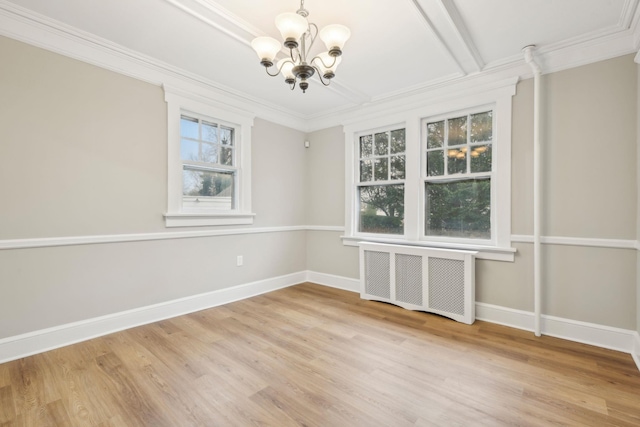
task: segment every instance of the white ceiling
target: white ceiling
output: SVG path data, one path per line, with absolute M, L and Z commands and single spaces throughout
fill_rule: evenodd
M 90 36 L 92 41 L 115 46 L 132 57 L 136 55 L 251 102 L 256 102 L 302 120 L 312 120 L 331 113 L 346 111 L 501 70 L 523 64 L 521 48 L 534 43 L 546 72 L 636 51 L 638 47 L 638 0 L 305 0 L 305 7 L 310 11 L 309 20 L 321 27 L 333 23 L 345 24 L 353 34 L 344 49 L 343 60 L 330 87 L 322 87 L 315 78 L 307 92 L 290 91 L 281 77 L 268 77 L 249 44 L 253 36 L 266 35 L 281 39 L 273 21 L 277 14 L 298 9 L 300 0 L 10 0 L 0 0 L 0 12 L 13 11 L 47 23 L 70 34 Z M 0 34 L 12 36 L 11 31 L 0 28 Z

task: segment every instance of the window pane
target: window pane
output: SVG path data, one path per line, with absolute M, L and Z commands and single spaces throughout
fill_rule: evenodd
M 180 124 L 181 130 L 181 136 L 195 139 L 199 139 L 198 130 L 198 121 L 197 119 L 185 116 L 181 116 L 181 120 Z
M 466 144 L 467 142 L 467 118 L 465 115 L 464 117 L 454 118 L 448 120 L 448 128 L 449 132 L 448 137 L 448 145 L 450 146 Z
M 218 129 L 216 124 L 211 123 L 202 121 L 202 140 L 205 141 L 214 143 L 218 142 Z
M 386 132 L 382 133 L 375 134 L 375 150 L 374 155 L 387 155 L 389 152 L 389 137 Z
M 443 146 L 444 142 L 444 120 L 439 122 L 429 123 L 427 125 L 427 149 L 435 148 L 439 148 Z
M 483 145 L 481 146 L 473 147 L 470 154 L 471 158 L 471 173 L 480 172 L 488 172 L 492 170 L 492 154 L 491 145 Z
M 232 147 L 222 146 L 220 150 L 220 155 L 221 159 L 220 163 L 223 165 L 229 166 L 233 166 L 233 151 Z
M 214 144 L 202 143 L 202 148 L 201 155 L 199 159 L 200 161 L 208 163 L 218 163 L 218 145 Z
M 471 115 L 471 129 L 470 138 L 471 142 L 488 142 L 492 141 L 492 111 L 476 114 Z
M 404 185 L 388 185 L 386 186 L 368 186 L 359 188 L 360 211 L 359 216 L 359 231 L 367 233 L 396 234 L 404 234 L 403 222 L 404 220 Z
M 396 179 L 400 180 L 405 179 L 405 156 L 404 155 L 400 156 L 395 156 L 391 157 L 391 179 Z
M 180 147 L 181 159 L 184 160 L 197 161 L 199 158 L 199 142 L 183 139 L 182 138 Z
M 441 236 L 486 239 L 491 239 L 491 194 L 490 179 L 480 179 L 476 180 L 464 180 L 446 183 L 426 183 L 425 196 L 426 203 L 425 212 L 425 235 L 430 236 Z
M 365 160 L 360 162 L 360 182 L 364 182 L 371 181 L 373 176 L 373 165 L 371 160 Z
M 233 145 L 233 129 L 224 127 L 220 127 L 219 131 L 220 133 L 220 142 L 225 145 Z
M 361 136 L 360 139 L 360 157 L 363 158 L 372 156 L 373 152 L 373 140 L 372 135 L 367 135 L 365 136 Z
M 404 153 L 405 151 L 405 129 L 401 129 L 399 130 L 395 130 L 390 132 L 391 136 L 391 154 Z
M 384 180 L 385 181 L 389 179 L 388 173 L 389 165 L 389 158 L 383 158 L 381 159 L 375 159 L 374 164 L 375 168 L 375 172 L 374 177 L 376 181 Z
M 433 151 L 427 152 L 427 176 L 439 176 L 444 174 L 444 151 L 442 150 Z
M 459 150 L 448 150 L 448 175 L 454 174 L 465 173 L 467 172 L 467 164 L 466 155 L 467 147 L 463 147 Z
M 183 171 L 183 191 L 184 201 L 191 205 L 205 208 L 228 209 L 233 209 L 233 201 L 234 173 L 206 171 L 185 168 Z M 192 202 L 196 204 L 188 203 Z

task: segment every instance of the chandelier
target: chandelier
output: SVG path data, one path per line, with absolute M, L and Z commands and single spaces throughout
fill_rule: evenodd
M 304 94 L 309 86 L 308 80 L 317 72 L 319 78 L 323 85 L 328 86 L 335 73 L 337 67 L 341 61 L 342 50 L 345 43 L 350 38 L 350 31 L 346 26 L 335 24 L 326 26 L 320 32 L 316 25 L 307 21 L 309 13 L 304 7 L 304 0 L 301 0 L 300 7 L 296 13 L 284 13 L 277 16 L 275 20 L 276 26 L 282 35 L 284 47 L 289 49 L 289 56 L 279 60 L 275 65 L 275 72 L 271 72 L 270 68 L 274 66 L 275 57 L 281 51 L 281 44 L 276 39 L 269 37 L 257 37 L 251 43 L 268 75 L 274 77 L 280 74 L 284 76 L 285 81 L 293 91 L 297 82 Z M 328 51 L 318 54 L 309 60 L 309 53 L 318 35 L 325 45 Z

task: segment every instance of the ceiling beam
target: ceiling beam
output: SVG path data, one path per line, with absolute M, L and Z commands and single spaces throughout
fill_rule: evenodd
M 484 68 L 485 63 L 476 47 L 472 37 L 467 28 L 453 0 L 438 0 L 451 26 L 458 37 L 459 41 L 466 50 L 467 54 L 472 58 L 475 64 L 474 71 L 479 72 Z

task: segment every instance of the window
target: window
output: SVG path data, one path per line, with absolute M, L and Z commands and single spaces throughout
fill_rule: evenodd
M 489 110 L 434 120 L 424 120 L 423 136 L 425 152 L 424 185 L 424 235 L 458 238 L 488 240 L 492 239 L 491 220 L 492 144 L 493 140 L 493 111 Z
M 503 80 L 480 86 L 470 82 L 449 93 L 433 89 L 438 96 L 426 97 L 424 93 L 413 97 L 414 105 L 403 112 L 396 103 L 389 107 L 388 113 L 381 109 L 360 122 L 344 125 L 346 165 L 344 245 L 357 245 L 363 241 L 445 248 L 474 250 L 481 259 L 513 261 L 515 249 L 511 247 L 511 126 L 512 100 L 516 86 L 515 80 Z
M 363 233 L 404 234 L 404 190 L 405 168 L 405 129 L 397 129 L 388 131 L 382 131 L 359 136 L 359 180 L 358 185 L 359 212 L 358 231 Z
M 194 99 L 169 92 L 165 87 L 165 97 L 168 107 L 168 207 L 165 217 L 166 227 L 217 225 L 252 224 L 254 215 L 251 211 L 250 174 L 251 169 L 250 158 L 252 117 L 225 110 L 207 102 L 204 98 Z
M 181 145 L 180 150 L 183 167 L 182 181 L 183 195 L 183 207 L 190 207 L 198 209 L 230 210 L 234 209 L 236 200 L 235 192 L 237 176 L 237 169 L 235 165 L 234 128 L 216 123 L 212 119 L 205 120 L 184 114 L 181 117 Z

